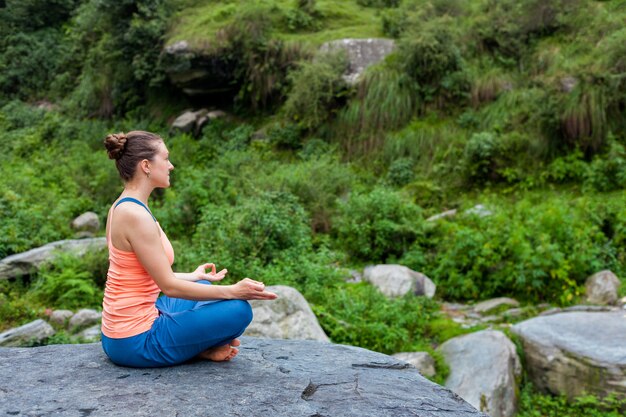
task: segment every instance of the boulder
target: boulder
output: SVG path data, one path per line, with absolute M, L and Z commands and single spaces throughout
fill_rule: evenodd
M 72 311 L 68 310 L 56 310 L 51 313 L 49 320 L 51 322 L 58 325 L 64 326 L 67 322 L 74 314 Z
M 33 343 L 38 343 L 55 334 L 55 332 L 51 325 L 41 319 L 39 319 L 22 326 L 8 330 L 0 334 L 0 346 L 21 346 Z
M 212 94 L 235 93 L 237 87 L 235 78 L 237 61 L 223 55 L 209 54 L 197 48 L 191 47 L 187 41 L 183 40 L 164 47 L 161 61 L 172 84 L 181 90 L 187 95 L 192 97 Z
M 328 342 L 329 338 L 324 332 L 306 300 L 299 291 L 294 288 L 286 286 L 268 286 L 267 290 L 275 293 L 280 297 L 273 301 L 251 301 L 250 303 L 253 309 L 254 319 L 244 334 L 248 336 L 252 336 L 275 339 L 308 339 Z
M 451 339 L 442 344 L 438 349 L 443 355 L 450 368 L 450 373 L 446 381 L 445 385 L 475 407 L 493 417 L 513 417 L 516 413 L 518 400 L 517 396 L 518 386 L 517 382 L 521 375 L 521 364 L 516 352 L 515 346 L 501 331 L 485 330 Z
M 618 290 L 621 284 L 621 282 L 617 276 L 612 272 L 608 270 L 603 270 L 587 278 L 585 285 L 586 291 L 586 302 L 591 304 L 610 305 L 617 303 L 618 299 Z
M 464 212 L 465 214 L 474 215 L 482 218 L 483 217 L 487 217 L 492 215 L 493 214 L 491 210 L 490 210 L 485 206 L 481 204 L 479 204 L 469 209 Z
M 560 79 L 560 83 L 561 91 L 567 93 L 568 93 L 572 92 L 579 82 L 578 79 L 572 76 L 567 76 Z
M 343 77 L 346 82 L 352 85 L 356 83 L 360 75 L 364 72 L 366 68 L 381 61 L 395 49 L 395 41 L 390 39 L 377 39 L 344 39 L 327 42 L 321 46 L 320 52 L 324 53 L 336 51 L 346 51 L 348 62 L 348 68 Z
M 474 311 L 480 314 L 484 314 L 492 312 L 503 307 L 519 307 L 519 302 L 513 299 L 505 297 L 501 297 L 488 300 L 478 303 L 473 306 Z
M 426 221 L 430 222 L 432 221 L 436 221 L 443 218 L 450 217 L 454 217 L 457 213 L 457 209 L 451 209 L 438 214 L 432 216 L 426 219 Z
M 435 361 L 429 353 L 425 352 L 402 352 L 391 355 L 395 358 L 408 363 L 415 367 L 421 374 L 428 377 L 432 377 L 436 374 L 435 365 Z
M 96 342 L 100 340 L 101 336 L 101 324 L 97 324 L 92 326 L 85 329 L 76 335 L 83 341 Z
M 73 220 L 71 225 L 74 230 L 81 232 L 85 232 L 93 234 L 97 233 L 100 227 L 100 222 L 97 214 L 93 212 L 85 212 Z
M 102 314 L 101 313 L 91 309 L 80 309 L 77 313 L 73 315 L 68 324 L 70 329 L 78 329 L 93 325 L 100 322 Z
M 389 297 L 400 297 L 410 292 L 416 295 L 423 295 L 432 298 L 436 291 L 436 285 L 425 275 L 401 265 L 390 264 L 388 265 L 382 265 L 368 266 L 364 271 L 364 280 L 374 285 L 385 295 Z
M 79 256 L 83 255 L 88 251 L 96 251 L 106 248 L 106 238 L 103 237 L 99 238 L 76 239 L 53 242 L 43 246 L 23 253 L 12 255 L 0 260 L 0 279 L 14 278 L 18 276 L 30 274 L 42 264 L 54 258 L 57 251 L 61 252 L 70 253 Z
M 170 128 L 174 131 L 177 131 L 185 133 L 190 133 L 197 137 L 200 134 L 203 127 L 209 120 L 209 113 L 207 109 L 201 109 L 196 111 L 186 111 L 177 117 L 172 124 Z
M 450 391 L 422 377 L 415 369 L 388 356 L 359 348 L 312 341 L 274 340 L 243 337 L 239 355 L 229 362 L 198 361 L 174 367 L 139 369 L 114 366 L 106 357 L 99 344 L 71 345 L 55 345 L 33 348 L 0 348 L 0 415 L 133 416 L 233 416 L 278 417 L 307 416 L 378 417 L 486 417 Z
M 571 398 L 587 393 L 604 396 L 614 391 L 620 398 L 626 398 L 626 319 L 623 312 L 566 312 L 533 318 L 514 325 L 511 330 L 520 337 L 524 351 L 527 372 L 534 385 L 541 390 L 558 395 L 565 395 Z

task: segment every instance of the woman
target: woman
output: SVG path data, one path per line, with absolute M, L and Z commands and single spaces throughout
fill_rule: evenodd
M 142 130 L 108 135 L 104 142 L 110 158 L 115 160 L 117 169 L 125 185 L 122 193 L 108 212 L 106 232 L 110 262 L 104 296 L 102 320 L 102 345 L 105 352 L 114 363 L 125 366 L 140 367 L 156 367 L 178 364 L 195 357 L 215 361 L 228 361 L 238 353 L 239 338 L 252 319 L 251 307 L 246 300 L 269 300 L 277 298 L 276 294 L 265 291 L 263 283 L 246 278 L 233 285 L 210 285 L 223 279 L 227 271 L 216 272 L 214 264 L 204 263 L 191 273 L 176 273 L 172 271 L 174 255 L 172 246 L 148 207 L 149 196 L 155 188 L 167 188 L 170 184 L 169 174 L 174 167 L 169 160 L 169 153 L 163 140 L 157 135 Z M 158 298 L 160 291 L 165 295 Z

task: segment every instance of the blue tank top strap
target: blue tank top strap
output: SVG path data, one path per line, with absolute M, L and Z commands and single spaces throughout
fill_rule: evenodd
M 140 201 L 134 198 L 130 197 L 124 197 L 117 202 L 114 207 L 115 208 L 119 205 L 124 202 L 133 202 L 145 208 L 152 217 L 156 223 L 156 219 L 149 209 Z

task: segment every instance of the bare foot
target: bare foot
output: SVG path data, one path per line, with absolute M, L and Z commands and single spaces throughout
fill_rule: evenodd
M 221 361 L 228 361 L 232 359 L 237 355 L 240 350 L 235 347 L 240 345 L 240 341 L 237 339 L 235 339 L 228 344 L 211 348 L 199 354 L 198 357 L 204 359 L 218 362 Z

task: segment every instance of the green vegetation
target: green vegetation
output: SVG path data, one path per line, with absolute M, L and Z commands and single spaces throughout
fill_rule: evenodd
M 331 340 L 385 352 L 432 350 L 447 339 L 479 328 L 464 329 L 440 313 L 438 301 L 475 301 L 497 296 L 511 296 L 528 305 L 539 303 L 567 306 L 581 301 L 586 276 L 606 268 L 626 278 L 626 89 L 626 10 L 623 1 L 559 0 L 518 2 L 514 0 L 348 0 L 339 2 L 327 0 L 54 0 L 7 0 L 0 15 L 0 258 L 74 235 L 69 222 L 84 211 L 95 211 L 104 224 L 108 207 L 122 189 L 113 164 L 103 152 L 102 140 L 108 131 L 151 130 L 165 137 L 175 166 L 172 188 L 154 193 L 150 206 L 175 246 L 177 270 L 186 270 L 209 260 L 229 269 L 228 283 L 247 275 L 272 284 L 293 285 L 304 294 Z M 99 307 L 107 266 L 106 253 L 79 258 L 62 256 L 34 274 L 0 283 L 0 331 L 44 316 L 47 308 Z M 411 296 L 389 300 L 367 284 L 345 283 L 350 270 L 382 262 L 403 264 L 428 275 L 438 285 L 436 301 Z M 520 417 L 575 416 L 618 416 L 619 400 L 584 397 L 572 401 L 536 393 L 529 384 L 523 384 Z M 330 40 L 382 36 L 396 39 L 397 49 L 350 86 L 342 77 L 347 64 L 345 54 L 320 52 L 318 47 Z M 184 107 L 224 108 L 232 117 L 210 122 L 197 137 L 169 131 L 169 123 Z M 188 98 L 170 79 L 172 72 L 199 64 L 223 83 L 219 92 Z M 176 58 L 162 52 L 164 47 L 185 39 L 191 48 Z M 447 373 L 441 357 L 436 354 L 439 383 Z M 456 208 L 455 215 L 428 222 L 428 217 Z M 66 343 L 70 338 L 61 332 L 47 343 Z M 482 203 L 488 215 L 471 209 Z

